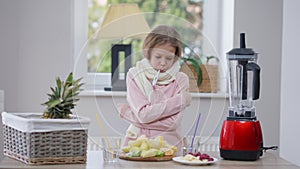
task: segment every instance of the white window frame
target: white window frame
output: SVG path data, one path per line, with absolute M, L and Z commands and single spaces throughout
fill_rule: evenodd
M 89 73 L 87 69 L 87 59 L 88 25 L 88 2 L 85 0 L 77 0 L 71 2 L 72 7 L 73 11 L 71 16 L 73 16 L 71 23 L 72 43 L 72 53 L 74 57 L 73 64 L 73 71 L 76 77 L 82 77 L 85 84 L 85 90 L 102 90 L 106 87 L 109 87 L 111 84 L 111 73 Z M 210 43 L 215 46 L 221 61 L 222 67 L 225 71 L 226 67 L 226 60 L 225 56 L 226 52 L 233 48 L 233 22 L 234 0 L 229 0 L 225 2 L 218 0 L 211 0 L 209 1 L 205 1 L 204 8 L 205 12 L 204 13 L 203 20 L 204 24 L 203 31 L 206 36 L 209 37 Z M 226 92 L 226 84 L 223 79 L 220 86 L 220 92 Z M 222 11 L 216 14 L 215 11 Z M 224 71 L 223 78 L 226 76 Z

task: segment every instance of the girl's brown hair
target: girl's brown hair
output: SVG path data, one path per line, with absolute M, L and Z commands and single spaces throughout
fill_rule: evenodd
M 162 45 L 169 44 L 175 48 L 176 49 L 175 56 L 175 61 L 177 61 L 180 56 L 181 58 L 182 51 L 182 47 L 181 38 L 178 32 L 172 27 L 164 25 L 159 25 L 161 26 L 158 26 L 149 33 L 145 39 L 143 46 L 143 52 L 144 56 L 148 59 L 150 59 L 150 55 L 152 51 L 152 49 L 156 46 Z

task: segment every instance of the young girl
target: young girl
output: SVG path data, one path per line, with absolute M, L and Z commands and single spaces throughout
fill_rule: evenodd
M 141 135 L 145 135 L 149 138 L 153 138 L 159 135 L 164 137 L 164 138 L 169 144 L 181 147 L 181 134 L 180 127 L 182 112 L 191 103 L 191 97 L 189 91 L 189 81 L 187 75 L 179 71 L 180 67 L 179 62 L 182 51 L 182 44 L 178 32 L 172 27 L 162 25 L 157 27 L 148 34 L 143 45 L 143 54 L 145 58 L 137 62 L 135 67 L 132 68 L 128 71 L 126 80 L 127 88 L 127 98 L 128 104 L 119 104 L 118 109 L 121 117 L 131 123 L 126 133 L 125 146 L 129 140 L 134 140 Z

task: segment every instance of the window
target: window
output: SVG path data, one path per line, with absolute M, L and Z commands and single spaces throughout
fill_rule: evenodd
M 220 57 L 221 62 L 224 62 L 223 56 L 219 56 L 219 53 L 223 54 L 232 48 L 227 48 L 222 44 L 227 44 L 227 46 L 232 47 L 232 38 L 228 41 L 224 41 L 224 35 L 222 31 L 226 25 L 230 25 L 229 21 L 224 24 L 221 11 L 226 12 L 226 10 L 221 10 L 222 5 L 219 0 L 212 0 L 208 1 L 198 0 L 190 0 L 186 1 L 182 0 L 178 1 L 166 0 L 147 1 L 139 0 L 88 0 L 87 9 L 83 10 L 77 10 L 75 13 L 79 12 L 87 14 L 89 19 L 84 23 L 88 23 L 88 41 L 85 45 L 87 48 L 83 50 L 81 55 L 86 55 L 85 61 L 75 62 L 75 66 L 85 70 L 81 71 L 86 73 L 86 87 L 89 89 L 102 89 L 105 87 L 110 86 L 110 80 L 111 76 L 110 71 L 110 51 L 111 45 L 115 40 L 95 40 L 91 38 L 100 25 L 101 24 L 101 20 L 109 4 L 124 3 L 138 3 L 141 11 L 145 13 L 145 17 L 151 29 L 158 24 L 169 24 L 177 28 L 183 39 L 184 51 L 184 55 L 188 56 L 193 55 L 214 55 Z M 141 48 L 142 40 L 131 41 L 129 40 L 134 46 L 133 51 L 137 51 Z M 134 56 L 133 63 L 142 58 Z M 227 29 L 227 37 L 231 35 Z M 159 11 L 154 16 L 153 11 Z M 75 10 L 76 10 L 76 0 L 75 2 Z M 224 91 L 226 89 L 220 89 Z
M 186 45 L 195 48 L 195 50 L 201 50 L 202 42 L 201 38 L 202 24 L 203 2 L 199 0 L 190 1 L 188 2 L 181 0 L 182 1 L 164 0 L 165 1 L 157 0 L 150 1 L 138 0 L 133 1 L 131 0 L 126 1 L 122 0 L 116 0 L 114 1 L 110 0 L 106 1 L 100 0 L 89 0 L 89 37 L 94 36 L 100 26 L 103 17 L 108 7 L 108 4 L 129 3 L 136 3 L 144 14 L 146 20 L 150 28 L 152 28 L 156 25 L 161 24 L 170 24 L 175 27 L 176 27 L 178 31 L 184 34 L 183 39 Z M 115 42 L 108 40 L 90 39 L 89 43 L 88 58 L 88 72 L 94 72 L 109 73 L 111 72 L 110 63 L 110 52 L 111 44 Z M 142 40 L 133 40 L 129 39 L 134 47 L 134 51 L 140 51 Z M 133 62 L 135 63 L 136 61 L 141 59 L 140 55 L 137 55 Z M 189 53 L 184 54 L 190 54 L 190 50 L 184 50 Z M 101 63 L 101 66 L 98 64 Z M 201 51 L 197 51 L 198 53 Z

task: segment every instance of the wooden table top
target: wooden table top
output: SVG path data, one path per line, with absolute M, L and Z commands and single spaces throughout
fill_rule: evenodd
M 122 160 L 120 158 L 119 162 L 113 163 L 107 163 L 103 162 L 102 157 L 102 151 L 88 151 L 87 156 L 87 164 L 75 164 L 53 165 L 40 165 L 36 166 L 28 165 L 8 157 L 3 158 L 0 163 L 0 168 L 11 169 L 46 169 L 92 169 L 103 168 L 116 169 L 120 168 L 125 169 L 134 169 L 138 168 L 143 169 L 143 168 L 147 169 L 168 168 L 172 169 L 177 168 L 183 169 L 186 168 L 194 168 L 198 167 L 214 169 L 275 169 L 300 169 L 300 167 L 296 166 L 281 158 L 277 155 L 272 153 L 265 153 L 259 160 L 255 161 L 237 161 L 225 160 L 221 159 L 218 152 L 212 152 L 207 154 L 215 157 L 219 159 L 216 163 L 208 165 L 198 166 L 184 165 L 173 161 L 153 162 L 132 161 Z

